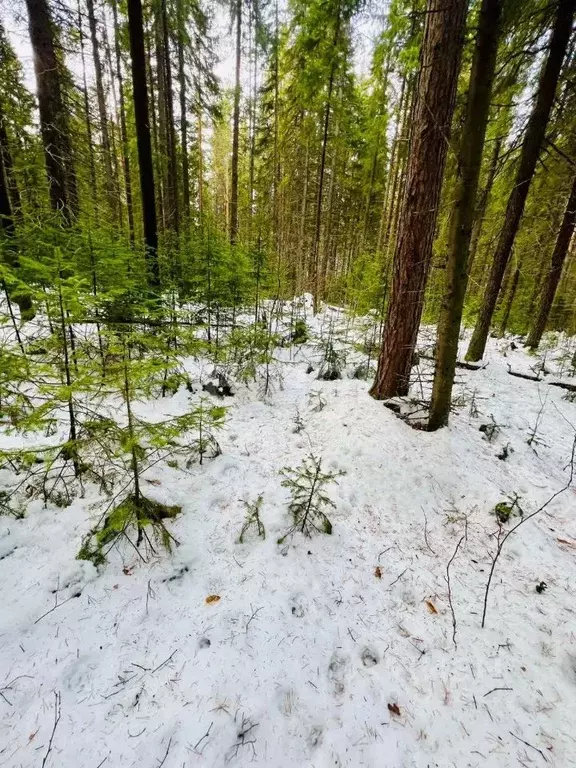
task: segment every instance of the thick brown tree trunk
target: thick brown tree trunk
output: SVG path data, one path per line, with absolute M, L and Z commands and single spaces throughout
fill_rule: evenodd
M 576 221 L 576 174 L 573 181 L 569 198 L 555 244 L 552 256 L 551 264 L 541 296 L 539 308 L 525 345 L 535 350 L 539 345 L 547 323 L 548 318 L 560 280 L 564 264 L 574 232 Z
M 535 102 L 528 123 L 523 141 L 520 160 L 513 188 L 509 197 L 503 226 L 501 230 L 491 270 L 479 315 L 466 356 L 466 360 L 479 361 L 483 356 L 494 311 L 504 275 L 519 227 L 527 197 L 534 174 L 553 104 L 557 85 L 570 37 L 576 4 L 576 0 L 559 0 L 547 58 L 541 73 Z
M 231 246 L 237 242 L 239 227 L 238 198 L 239 164 L 239 143 L 240 121 L 241 71 L 242 25 L 242 0 L 236 0 L 236 54 L 234 100 L 233 109 L 233 127 L 231 169 L 230 217 L 230 230 L 229 237 Z
M 400 224 L 395 254 L 392 294 L 387 313 L 377 374 L 370 393 L 377 399 L 407 394 L 412 359 L 422 312 L 425 288 L 430 266 L 434 234 L 454 106 L 465 24 L 467 0 L 429 0 L 421 55 L 420 72 L 411 135 L 411 144 Z
M 468 261 L 475 210 L 475 204 L 479 179 L 493 83 L 494 79 L 503 0 L 482 0 L 470 80 L 465 124 L 460 141 L 454 206 L 451 214 L 447 263 L 446 268 L 446 286 L 438 326 L 438 338 L 436 348 L 436 362 L 429 422 L 429 429 L 434 430 L 448 423 L 463 307 L 468 280 Z
M 151 287 L 156 290 L 160 285 L 160 275 L 157 250 L 158 244 L 153 168 L 148 107 L 143 20 L 141 0 L 127 0 L 128 12 L 134 108 L 140 176 L 144 235 L 148 268 L 148 280 Z
M 34 60 L 41 134 L 43 143 L 51 206 L 56 211 L 61 212 L 65 223 L 70 225 L 78 213 L 78 202 L 75 172 L 73 167 L 72 148 L 67 110 L 64 101 L 62 77 L 62 66 L 56 53 L 55 28 L 47 0 L 26 0 L 29 19 L 29 31 Z

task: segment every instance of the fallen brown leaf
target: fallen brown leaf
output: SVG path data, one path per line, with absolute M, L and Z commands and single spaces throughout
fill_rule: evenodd
M 219 595 L 209 595 L 204 601 L 208 604 L 212 604 L 217 602 L 221 599 Z
M 382 577 L 382 572 L 380 567 L 378 565 L 375 569 L 375 570 L 374 574 L 376 578 L 381 579 Z
M 573 548 L 576 548 L 576 542 L 571 541 L 561 538 L 557 538 L 557 542 L 561 544 L 563 544 Z
M 399 706 L 395 703 L 388 703 L 387 707 L 391 714 L 392 714 L 396 716 L 401 716 L 401 712 Z
M 439 612 L 438 611 L 432 602 L 428 600 L 425 601 L 429 611 L 433 614 L 437 614 Z

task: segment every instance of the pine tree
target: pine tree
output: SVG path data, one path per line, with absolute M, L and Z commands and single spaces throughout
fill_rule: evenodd
M 471 70 L 466 119 L 461 136 L 454 207 L 451 217 L 447 264 L 447 283 L 438 328 L 438 337 L 436 347 L 436 363 L 428 429 L 434 430 L 448 422 L 463 307 L 468 278 L 468 259 L 471 241 L 476 198 L 481 166 L 483 148 L 488 121 L 490 101 L 496 66 L 496 59 L 502 9 L 502 0 L 483 0 L 480 11 L 474 56 Z
M 558 81 L 568 46 L 576 4 L 576 0 L 558 0 L 556 12 L 547 56 L 541 72 L 534 104 L 524 135 L 520 159 L 513 187 L 509 197 L 503 225 L 499 237 L 481 309 L 465 359 L 475 361 L 483 356 L 493 314 L 506 268 L 508 264 L 538 160 L 553 104 Z
M 443 172 L 448 148 L 447 143 L 454 106 L 467 6 L 466 0 L 431 0 L 428 4 L 417 95 L 415 104 L 407 178 L 394 263 L 394 275 L 391 299 L 388 309 L 377 373 L 370 394 L 377 399 L 407 394 L 413 353 L 423 308 L 424 292 L 432 254 L 432 247 Z

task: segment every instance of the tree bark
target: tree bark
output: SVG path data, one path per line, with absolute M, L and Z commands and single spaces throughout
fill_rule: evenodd
M 502 145 L 502 138 L 498 137 L 495 142 L 488 171 L 486 182 L 478 199 L 472 232 L 470 247 L 468 270 L 469 275 L 471 274 L 475 259 L 479 241 L 482 230 L 483 223 L 495 178 Z
M 481 359 L 484 353 L 492 318 L 505 271 L 510 257 L 538 160 L 552 108 L 559 77 L 568 46 L 576 4 L 576 0 L 559 0 L 547 58 L 540 76 L 536 98 L 528 123 L 522 146 L 521 156 L 513 188 L 508 200 L 504 223 L 500 233 L 489 278 L 480 312 L 466 356 L 467 360 L 476 361 Z
M 122 59 L 119 32 L 117 4 L 117 0 L 113 0 L 112 5 L 114 25 L 115 53 L 119 95 L 120 126 L 122 150 L 122 164 L 125 189 L 129 235 L 130 244 L 134 246 L 135 234 L 134 211 L 133 200 L 128 137 L 126 117 L 126 109 L 124 91 L 124 85 L 122 71 Z
M 186 83 L 184 48 L 185 22 L 183 0 L 178 0 L 178 22 L 179 26 L 177 43 L 180 119 L 180 137 L 182 165 L 182 215 L 186 228 L 189 224 L 190 212 L 190 182 L 189 173 L 188 140 L 187 102 Z
M 320 162 L 318 186 L 316 204 L 316 213 L 312 257 L 313 279 L 313 312 L 317 313 L 321 289 L 320 245 L 322 222 L 323 193 L 327 150 L 332 104 L 332 96 L 338 59 L 336 51 L 340 34 L 341 10 L 339 2 L 334 32 L 333 45 L 334 50 L 329 77 L 323 124 L 321 157 Z
M 230 214 L 230 245 L 237 243 L 239 227 L 238 202 L 239 160 L 240 103 L 241 89 L 241 55 L 242 33 L 242 0 L 236 0 L 236 54 L 234 100 L 233 111 L 233 135 L 232 140 Z
M 482 0 L 470 80 L 465 123 L 460 145 L 454 206 L 451 214 L 445 292 L 439 320 L 435 371 L 428 429 L 434 430 L 448 423 L 458 348 L 459 335 L 465 296 L 468 280 L 468 262 L 483 149 L 488 121 L 491 95 L 495 72 L 503 0 Z
M 158 258 L 158 242 L 152 155 L 148 109 L 148 99 L 146 77 L 146 65 L 144 41 L 143 18 L 141 0 L 127 0 L 128 13 L 134 108 L 139 162 L 143 223 L 148 271 L 148 280 L 151 288 L 156 289 L 160 288 L 160 276 Z
M 556 293 L 565 261 L 574 232 L 576 221 L 576 175 L 574 175 L 570 194 L 552 254 L 551 264 L 542 293 L 538 311 L 526 343 L 529 348 L 536 349 L 539 345 L 547 323 L 549 315 Z
M 467 0 L 429 0 L 420 65 L 420 73 L 411 136 L 411 144 L 399 231 L 395 253 L 392 293 L 388 307 L 377 373 L 370 394 L 377 399 L 407 394 L 412 359 L 422 312 L 425 288 L 430 266 L 434 234 L 456 93 L 456 88 L 464 35 Z
M 118 202 L 114 182 L 115 177 L 113 172 L 112 163 L 110 137 L 108 127 L 108 120 L 102 74 L 102 65 L 100 57 L 99 46 L 93 0 L 86 0 L 91 40 L 97 99 L 105 174 L 104 184 L 109 205 L 114 221 L 118 221 Z
M 78 214 L 78 203 L 76 181 L 72 158 L 72 146 L 69 127 L 68 115 L 64 102 L 62 75 L 62 66 L 56 52 L 55 28 L 47 0 L 26 0 L 29 19 L 29 30 L 31 45 L 33 50 L 41 133 L 43 143 L 51 206 L 56 211 L 61 213 L 65 224 L 71 224 Z

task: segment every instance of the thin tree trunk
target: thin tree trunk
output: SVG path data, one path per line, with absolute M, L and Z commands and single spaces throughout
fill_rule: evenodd
M 320 299 L 321 284 L 320 253 L 320 244 L 322 224 L 323 191 L 327 149 L 329 134 L 333 87 L 338 59 L 335 51 L 331 63 L 323 124 L 322 145 L 316 205 L 316 213 L 312 257 L 313 281 L 313 310 L 315 315 L 318 310 L 318 303 Z M 340 34 L 341 16 L 341 8 L 339 2 L 332 47 L 336 48 Z
M 475 204 L 482 161 L 482 155 L 488 121 L 491 95 L 495 72 L 503 0 L 482 0 L 470 80 L 465 124 L 460 143 L 454 207 L 451 215 L 448 254 L 446 266 L 446 286 L 438 326 L 438 339 L 436 349 L 436 363 L 430 412 L 429 429 L 434 430 L 448 423 L 458 348 L 459 335 L 465 296 L 468 280 L 468 261 L 475 210 Z
M 429 0 L 422 50 L 418 89 L 414 112 L 411 141 L 399 234 L 395 252 L 392 294 L 388 309 L 377 373 L 370 394 L 377 399 L 407 394 L 411 365 L 423 307 L 424 293 L 429 271 L 443 175 L 447 154 L 465 26 L 467 0 Z
M 122 59 L 119 32 L 117 4 L 117 0 L 112 0 L 112 4 L 114 27 L 116 70 L 118 80 L 119 98 L 120 123 L 122 150 L 122 161 L 126 200 L 130 244 L 134 246 L 135 236 L 134 209 L 133 202 L 129 149 L 126 115 L 126 111 L 122 70 Z
M 534 174 L 554 101 L 557 84 L 569 42 L 576 5 L 576 0 L 559 0 L 547 58 L 541 73 L 536 99 L 528 123 L 522 147 L 521 155 L 514 185 L 509 197 L 503 226 L 501 230 L 489 278 L 480 312 L 466 356 L 467 360 L 478 361 L 483 356 L 492 318 L 506 267 L 508 263 L 523 213 L 526 200 Z
M 115 223 L 118 219 L 118 202 L 115 189 L 111 153 L 111 147 L 106 106 L 106 99 L 103 86 L 102 69 L 93 0 L 86 0 L 91 39 L 97 98 L 104 164 L 105 178 L 104 183 L 109 206 Z
M 514 271 L 508 295 L 506 299 L 498 333 L 498 337 L 501 338 L 505 335 L 508 324 L 511 311 L 515 297 L 521 273 L 520 264 Z
M 172 70 L 168 30 L 168 23 L 166 7 L 166 0 L 161 0 L 161 22 L 162 40 L 161 53 L 163 58 L 165 83 L 164 84 L 164 107 L 166 126 L 167 170 L 167 191 L 169 204 L 168 219 L 169 226 L 174 232 L 179 233 L 178 174 L 178 165 L 176 153 L 176 134 L 174 120 L 173 93 Z
M 177 38 L 178 68 L 180 119 L 180 134 L 182 177 L 182 214 L 185 225 L 188 229 L 190 216 L 190 185 L 187 130 L 188 132 L 187 110 L 186 81 L 184 49 L 185 22 L 183 4 L 184 0 L 178 0 L 178 22 L 179 26 Z
M 537 314 L 527 340 L 526 345 L 532 349 L 536 349 L 539 345 L 544 332 L 560 280 L 565 261 L 574 232 L 576 221 L 576 174 L 573 181 L 569 198 L 555 244 L 551 260 L 551 264 L 542 293 Z
M 502 138 L 498 137 L 495 142 L 493 152 L 491 158 L 485 185 L 478 199 L 472 232 L 470 247 L 468 270 L 468 274 L 471 274 L 475 258 L 482 229 L 483 223 L 495 178 L 502 145 Z
M 146 64 L 144 42 L 143 18 L 141 0 L 127 0 L 128 11 L 132 74 L 133 94 L 141 189 L 143 222 L 147 261 L 149 273 L 148 278 L 150 286 L 154 289 L 160 288 L 160 277 L 157 248 L 158 244 L 152 154 L 148 110 L 148 99 L 146 77 Z
M 197 103 L 197 124 L 198 158 L 198 209 L 200 233 L 201 240 L 204 236 L 204 169 L 203 146 L 202 104 L 199 87 L 198 86 Z
M 237 243 L 239 227 L 238 204 L 239 158 L 240 105 L 241 87 L 241 54 L 242 32 L 242 0 L 236 0 L 236 54 L 234 100 L 233 111 L 233 122 L 231 182 L 230 209 L 230 245 Z
M 64 224 L 71 224 L 77 215 L 78 205 L 76 182 L 72 158 L 72 148 L 67 111 L 64 102 L 61 64 L 56 53 L 55 28 L 47 0 L 26 0 L 29 19 L 29 32 L 33 53 L 41 131 L 49 189 L 51 206 L 54 210 L 62 213 Z

